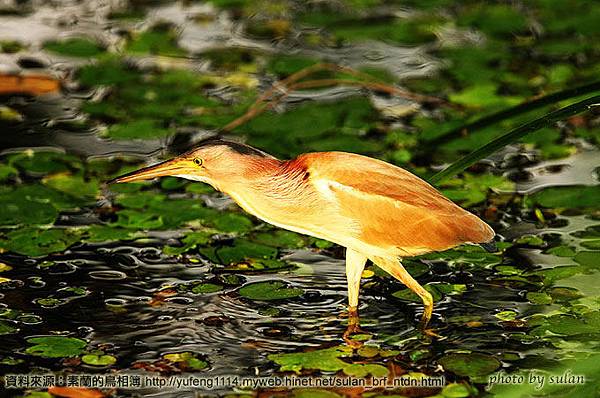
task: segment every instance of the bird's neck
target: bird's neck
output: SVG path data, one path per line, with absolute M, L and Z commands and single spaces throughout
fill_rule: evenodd
M 247 165 L 237 183 L 233 184 L 224 192 L 229 195 L 246 211 L 268 222 L 273 222 L 272 215 L 282 215 L 287 211 L 292 211 L 296 207 L 308 202 L 312 193 L 312 187 L 308 180 L 310 176 L 307 166 L 301 157 L 292 160 L 282 161 L 275 159 L 258 159 Z

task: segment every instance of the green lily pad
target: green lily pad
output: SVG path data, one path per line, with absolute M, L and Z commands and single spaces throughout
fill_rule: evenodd
M 434 302 L 438 301 L 446 294 L 462 294 L 467 290 L 466 285 L 462 284 L 434 283 L 428 283 L 423 287 L 432 295 Z M 422 301 L 420 297 L 415 293 L 409 289 L 403 289 L 392 293 L 392 296 L 403 300 L 416 302 L 421 303 Z
M 163 126 L 157 121 L 149 119 L 138 119 L 140 120 L 135 120 L 128 123 L 114 124 L 105 132 L 107 136 L 114 139 L 144 139 L 161 138 L 173 134 L 175 130 Z
M 525 15 L 518 9 L 509 4 L 478 4 L 467 8 L 461 15 L 458 21 L 459 25 L 477 28 L 491 35 L 498 36 L 505 36 L 522 32 L 527 28 L 527 20 Z
M 99 85 L 117 85 L 130 84 L 139 79 L 139 73 L 129 66 L 124 63 L 121 59 L 114 57 L 105 57 L 100 62 L 93 64 L 87 64 L 77 71 L 77 77 L 79 81 L 83 86 L 88 87 Z
M 45 336 L 43 337 L 36 337 L 27 339 L 27 342 L 34 345 L 26 349 L 25 352 L 30 355 L 39 356 L 47 358 L 53 358 L 74 357 L 80 355 L 87 344 L 85 341 L 77 338 L 60 336 Z
M 274 73 L 280 77 L 286 77 L 305 68 L 320 63 L 317 59 L 293 55 L 278 55 L 272 58 L 271 58 L 267 66 L 267 71 Z
M 493 315 L 497 318 L 502 321 L 512 321 L 516 319 L 517 314 L 515 311 L 505 310 L 507 311 L 502 311 L 495 314 Z
M 163 252 L 168 255 L 179 255 L 187 252 L 191 250 L 195 249 L 199 246 L 205 245 L 210 242 L 211 238 L 214 234 L 214 232 L 206 230 L 208 231 L 194 231 L 186 234 L 184 238 L 181 240 L 184 245 L 179 247 L 175 246 L 166 246 L 163 248 Z
M 518 238 L 515 243 L 522 244 L 520 245 L 534 246 L 538 247 L 542 246 L 546 243 L 545 242 L 541 237 L 533 235 L 525 235 Z
M 19 359 L 9 356 L 5 357 L 0 357 L 0 364 L 9 366 L 13 366 L 21 364 L 25 362 L 23 359 Z
M 336 150 L 364 153 L 373 153 L 381 150 L 383 146 L 381 142 L 368 139 L 363 136 L 364 132 L 370 129 L 377 117 L 377 113 L 365 98 L 351 98 L 333 103 L 308 103 L 295 107 L 284 113 L 264 113 L 236 129 L 249 137 L 248 143 L 259 147 L 277 156 L 288 158 L 307 151 Z
M 581 246 L 587 249 L 594 250 L 600 250 L 600 239 L 597 239 L 593 240 L 586 240 L 581 242 Z
M 572 247 L 568 246 L 560 245 L 561 246 L 556 246 L 545 251 L 546 253 L 554 255 L 560 257 L 573 257 L 576 253 L 576 252 Z
M 182 352 L 180 353 L 165 354 L 164 358 L 170 361 L 175 363 L 180 364 L 184 367 L 184 370 L 190 370 L 195 371 L 204 369 L 209 366 L 207 362 L 197 357 L 195 353 L 189 352 Z
M 12 166 L 30 173 L 38 175 L 42 174 L 68 172 L 71 168 L 80 168 L 79 161 L 76 157 L 56 151 L 26 151 L 7 156 L 8 163 Z
M 450 199 L 454 201 L 459 202 L 464 206 L 468 207 L 482 202 L 487 198 L 489 189 L 499 191 L 512 192 L 514 189 L 514 183 L 506 179 L 506 177 L 489 174 L 475 175 L 466 173 L 462 179 L 454 179 L 444 182 L 442 192 Z
M 325 371 L 336 371 L 344 369 L 349 364 L 338 358 L 343 357 L 347 357 L 352 355 L 352 348 L 347 346 L 338 346 L 330 348 L 306 352 L 278 354 L 269 354 L 268 359 L 280 365 L 279 371 L 283 372 L 290 371 L 298 373 L 304 369 L 313 369 Z
M 559 280 L 563 279 L 585 272 L 585 268 L 581 266 L 557 266 L 552 268 L 535 271 L 526 274 L 527 276 L 531 275 L 535 275 L 540 276 L 544 279 L 544 284 L 549 285 Z
M 583 208 L 596 209 L 600 208 L 600 202 L 597 197 L 600 197 L 600 184 L 593 186 L 576 186 L 554 187 L 546 188 L 530 196 L 529 199 L 532 202 L 548 208 Z
M 0 225 L 16 225 L 47 224 L 53 223 L 58 214 L 58 210 L 50 203 L 43 202 L 36 197 L 34 198 L 22 195 L 22 191 L 17 189 L 9 192 L 0 192 L 0 203 L 2 203 L 3 210 L 0 214 Z
M 374 377 L 383 377 L 388 375 L 389 371 L 385 366 L 378 364 L 351 364 L 344 367 L 343 371 L 346 375 L 359 378 L 364 378 L 370 374 Z
M 116 241 L 129 240 L 134 238 L 138 235 L 136 233 L 126 229 L 122 228 L 115 227 L 108 225 L 100 225 L 96 224 L 89 227 L 86 232 L 87 237 L 85 241 L 94 242 L 99 242 Z
M 441 391 L 441 395 L 446 398 L 466 398 L 472 396 L 472 390 L 467 386 L 463 384 L 459 383 L 450 383 L 445 386 Z
M 187 184 L 187 180 L 183 179 L 184 178 L 172 177 L 165 177 L 161 179 L 160 183 L 161 189 L 168 190 L 177 190 L 183 187 Z
M 49 298 L 40 298 L 35 300 L 35 303 L 45 308 L 53 308 L 58 306 L 62 304 L 66 301 L 63 300 L 51 297 L 47 297 Z
M 88 355 L 83 355 L 81 359 L 85 363 L 89 365 L 98 366 L 109 366 L 115 364 L 117 360 L 114 356 L 110 355 L 103 354 L 99 355 L 93 354 L 86 354 Z
M 558 314 L 547 317 L 542 323 L 542 324 L 531 331 L 530 334 L 534 336 L 543 336 L 548 331 L 554 334 L 569 336 L 573 336 L 598 333 L 598 329 L 600 326 L 600 312 L 596 311 L 588 314 L 581 318 L 572 315 L 564 314 Z
M 305 247 L 307 243 L 306 239 L 301 235 L 290 231 L 280 230 L 269 232 L 261 232 L 253 235 L 251 239 L 255 242 L 265 245 L 281 248 L 298 248 Z
M 146 31 L 134 36 L 132 40 L 126 45 L 126 51 L 136 54 L 151 54 L 167 56 L 180 56 L 185 54 L 185 51 L 177 46 L 177 34 L 172 27 L 166 24 L 160 24 Z
M 258 282 L 246 285 L 239 289 L 239 294 L 244 297 L 254 300 L 265 301 L 287 299 L 300 296 L 304 293 L 304 289 L 287 287 L 284 282 L 276 281 L 266 281 L 264 282 Z
M 213 293 L 221 290 L 224 288 L 220 285 L 219 285 L 211 283 L 202 283 L 195 285 L 191 290 L 192 293 L 199 294 Z
M 46 229 L 24 228 L 7 233 L 4 237 L 0 239 L 0 246 L 5 250 L 34 257 L 45 255 L 51 253 L 63 251 L 76 242 L 80 241 L 83 231 L 78 229 L 54 228 Z
M 292 398 L 343 398 L 342 396 L 332 391 L 310 388 L 304 388 L 300 389 L 293 390 Z
M 232 246 L 223 246 L 216 248 L 201 249 L 200 252 L 214 262 L 226 265 L 235 264 L 243 261 L 247 259 L 272 259 L 277 256 L 278 250 L 272 247 L 255 243 L 245 239 L 236 239 Z
M 12 324 L 6 321 L 0 320 L 0 335 L 10 334 L 18 332 L 18 328 Z
M 574 261 L 585 267 L 595 269 L 600 269 L 600 251 L 583 251 L 578 253 L 573 257 Z
M 18 170 L 15 168 L 11 166 L 3 164 L 0 164 L 0 182 L 8 179 L 11 177 L 18 175 Z
M 93 57 L 105 52 L 105 49 L 97 43 L 87 38 L 73 38 L 62 41 L 51 41 L 44 44 L 45 49 L 52 52 L 64 55 L 78 57 Z
M 438 361 L 444 368 L 446 370 L 461 376 L 473 377 L 484 376 L 491 373 L 500 367 L 501 363 L 494 357 L 490 355 L 479 353 L 454 353 L 445 355 Z
M 97 181 L 93 180 L 85 181 L 81 175 L 71 175 L 64 173 L 47 176 L 43 179 L 43 183 L 56 190 L 67 194 L 76 198 L 88 201 L 93 200 L 98 195 L 99 185 Z
M 251 272 L 272 272 L 293 267 L 293 265 L 281 260 L 271 259 L 250 259 L 245 261 L 226 266 L 222 269 L 228 271 Z
M 462 105 L 480 108 L 487 107 L 508 107 L 516 105 L 522 102 L 523 98 L 514 96 L 508 96 L 498 95 L 498 85 L 491 83 L 484 83 L 469 87 L 458 93 L 450 95 L 450 99 L 454 102 Z
M 0 40 L 0 52 L 3 53 L 11 54 L 16 53 L 27 47 L 25 45 L 18 41 L 12 40 Z
M 528 292 L 526 296 L 529 301 L 534 304 L 551 304 L 552 302 L 552 297 L 546 293 L 542 292 Z
M 217 229 L 224 232 L 235 232 L 240 233 L 249 231 L 253 228 L 253 224 L 251 220 L 246 216 L 229 212 L 231 213 L 222 213 L 213 219 L 211 224 Z

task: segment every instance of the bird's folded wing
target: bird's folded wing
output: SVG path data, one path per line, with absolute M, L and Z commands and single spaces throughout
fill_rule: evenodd
M 399 249 L 398 255 L 415 255 L 434 250 L 443 250 L 467 242 L 486 242 L 493 238 L 494 232 L 488 225 L 472 214 L 456 205 L 423 180 L 405 170 L 381 161 L 357 155 L 347 154 L 339 154 L 339 159 L 325 159 L 326 163 L 318 166 L 314 179 L 322 189 L 327 189 L 335 198 L 342 212 L 348 217 L 358 221 L 362 233 L 359 238 L 374 245 Z

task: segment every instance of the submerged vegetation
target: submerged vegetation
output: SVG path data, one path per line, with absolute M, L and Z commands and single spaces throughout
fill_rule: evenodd
M 290 1 L 214 0 L 208 3 L 132 2 L 126 6 L 97 10 L 93 24 L 83 9 L 77 14 L 87 28 L 49 38 L 0 38 L 0 53 L 23 70 L 34 69 L 51 81 L 60 70 L 62 90 L 43 91 L 10 82 L 0 86 L 4 150 L 0 155 L 0 300 L 0 374 L 29 372 L 178 374 L 260 376 L 281 375 L 416 379 L 443 376 L 446 384 L 439 388 L 293 390 L 294 397 L 407 396 L 465 397 L 489 394 L 496 396 L 596 396 L 600 339 L 600 219 L 598 81 L 600 53 L 600 5 L 583 1 L 482 2 L 345 0 L 312 3 L 301 7 Z M 208 186 L 174 178 L 107 187 L 104 181 L 188 148 L 217 132 L 240 139 L 284 159 L 309 151 L 341 150 L 375 156 L 408 169 L 437 185 L 450 198 L 485 219 L 501 236 L 495 254 L 472 245 L 404 260 L 405 267 L 430 291 L 437 303 L 432 326 L 440 338 L 422 334 L 416 326 L 421 304 L 409 290 L 371 264 L 362 276 L 360 349 L 341 344 L 347 321 L 343 254 L 328 242 L 273 228 L 242 212 Z M 34 29 L 39 13 L 29 1 L 2 10 L 0 18 L 19 18 Z M 546 383 L 541 389 L 530 383 L 489 383 L 497 375 L 512 376 L 544 375 Z M 11 390 L 27 397 L 74 396 L 47 386 Z M 130 396 L 132 391 L 87 388 L 84 394 Z M 215 392 L 230 397 L 256 396 L 259 391 L 227 389 Z M 567 373 L 585 376 L 586 383 L 551 383 Z M 284 396 L 282 389 L 261 393 Z

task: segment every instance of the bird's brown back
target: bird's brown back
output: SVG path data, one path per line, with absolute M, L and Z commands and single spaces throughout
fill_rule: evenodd
M 316 154 L 305 154 L 293 161 L 305 166 L 311 181 L 322 188 L 326 187 L 334 195 L 341 211 L 344 216 L 358 221 L 361 235 L 357 238 L 373 246 L 386 247 L 400 256 L 410 256 L 432 251 L 444 250 L 463 243 L 477 243 L 490 241 L 494 236 L 494 231 L 483 221 L 446 198 L 427 182 L 405 170 L 385 162 L 356 154 L 340 152 L 324 152 Z

